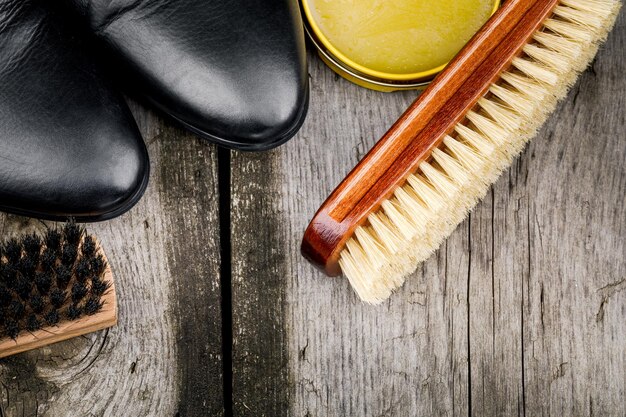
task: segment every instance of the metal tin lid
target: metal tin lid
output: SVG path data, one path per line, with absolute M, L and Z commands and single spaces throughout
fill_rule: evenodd
M 424 89 L 429 83 L 447 64 L 441 65 L 435 68 L 420 72 L 403 74 L 387 73 L 368 68 L 353 61 L 342 53 L 330 42 L 314 19 L 309 0 L 301 0 L 300 4 L 305 18 L 305 29 L 309 38 L 315 46 L 320 57 L 330 68 L 344 78 L 360 86 L 375 90 L 388 92 L 402 90 Z M 493 15 L 500 5 L 500 0 L 494 0 Z

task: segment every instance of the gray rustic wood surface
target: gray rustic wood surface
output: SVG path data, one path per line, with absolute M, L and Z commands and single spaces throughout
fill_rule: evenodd
M 112 264 L 119 293 L 120 323 L 114 328 L 0 361 L 0 416 L 309 416 L 480 416 L 527 415 L 626 416 L 626 164 L 626 48 L 626 20 L 623 12 L 605 47 L 535 139 L 469 217 L 391 299 L 378 308 L 361 304 L 344 279 L 326 279 L 299 256 L 299 243 L 305 226 L 324 198 L 417 95 L 413 92 L 386 94 L 365 90 L 340 79 L 310 54 L 311 104 L 308 119 L 297 137 L 275 151 L 257 154 L 219 152 L 220 164 L 230 163 L 230 173 L 218 172 L 218 149 L 166 123 L 141 105 L 132 105 L 148 146 L 152 162 L 151 183 L 141 203 L 117 220 L 88 226 L 101 239 Z M 0 213 L 0 233 L 5 236 L 45 227 L 49 224 Z M 220 212 L 220 175 L 223 194 Z
M 101 240 L 111 264 L 118 294 L 119 324 L 108 330 L 0 360 L 0 416 L 45 416 L 56 417 L 111 416 L 115 417 L 221 415 L 223 408 L 221 321 L 219 268 L 220 264 L 217 179 L 217 153 L 215 147 L 169 126 L 149 112 L 134 105 L 135 113 L 148 147 L 151 159 L 151 183 L 143 199 L 129 213 L 112 221 L 90 225 L 87 229 Z M 5 236 L 43 228 L 51 223 L 0 214 L 0 233 Z

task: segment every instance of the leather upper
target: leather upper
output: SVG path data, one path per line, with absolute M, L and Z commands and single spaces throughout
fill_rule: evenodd
M 102 220 L 120 214 L 131 207 L 143 193 L 148 176 L 147 152 L 135 123 L 122 97 L 114 91 L 90 58 L 91 49 L 83 41 L 88 35 L 73 31 L 69 20 L 52 8 L 50 0 L 0 0 L 0 210 L 36 217 L 58 219 L 73 216 L 80 220 Z
M 130 86 L 160 109 L 196 133 L 228 147 L 250 150 L 266 149 L 280 144 L 295 134 L 307 113 L 308 93 L 304 38 L 297 1 L 289 0 L 67 0 L 84 18 L 93 31 L 113 52 L 122 79 L 130 81 Z

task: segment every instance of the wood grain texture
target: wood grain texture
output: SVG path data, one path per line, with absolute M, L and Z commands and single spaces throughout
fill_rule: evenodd
M 361 304 L 344 279 L 327 279 L 298 255 L 298 243 L 312 213 L 353 166 L 412 101 L 414 93 L 383 94 L 360 89 L 333 75 L 316 57 L 310 56 L 312 93 L 309 117 L 298 137 L 276 151 L 260 155 L 234 154 L 232 167 L 233 217 L 232 252 L 234 261 L 233 280 L 246 285 L 233 285 L 234 334 L 239 338 L 234 350 L 234 399 L 245 397 L 253 402 L 235 406 L 235 415 L 333 416 L 338 415 L 381 416 L 446 415 L 626 415 L 626 248 L 624 240 L 626 177 L 626 145 L 623 139 L 625 120 L 626 23 L 623 11 L 606 45 L 530 146 L 501 178 L 473 213 L 391 299 L 378 308 Z M 277 358 L 271 367 L 256 366 L 272 357 Z M 267 398 L 267 393 L 281 393 L 279 403 Z M 290 409 L 276 410 L 287 400 Z
M 84 336 L 41 349 L 0 360 L 0 415 L 12 417 L 49 416 L 223 416 L 219 274 L 219 237 L 215 148 L 165 123 L 141 107 L 134 104 L 133 109 L 148 146 L 151 159 L 151 182 L 144 197 L 135 208 L 118 219 L 88 226 L 88 230 L 100 239 L 115 273 L 119 311 L 119 324 L 110 330 Z M 0 214 L 0 233 L 10 235 L 45 227 L 42 222 Z
M 281 206 L 281 200 L 276 198 L 282 183 L 279 174 L 283 169 L 272 158 L 278 151 L 259 154 L 248 154 L 232 153 L 232 170 L 237 176 L 232 185 L 231 237 L 233 246 L 232 261 L 233 363 L 233 415 L 270 416 L 284 416 L 288 414 L 289 382 L 287 375 L 288 357 L 285 322 L 285 301 L 284 292 L 290 276 L 286 266 L 293 255 L 284 251 L 281 242 L 285 234 L 280 220 L 285 216 L 285 208 Z M 248 217 L 250 212 L 255 212 L 255 220 Z M 257 222 L 261 218 L 266 221 Z

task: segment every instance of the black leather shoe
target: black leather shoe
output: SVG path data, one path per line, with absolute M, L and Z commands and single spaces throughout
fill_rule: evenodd
M 308 88 L 304 39 L 299 9 L 295 0 L 88 0 L 66 0 L 83 16 L 93 32 L 107 45 L 124 70 L 121 78 L 132 81 L 130 86 L 158 108 L 198 135 L 227 147 L 248 150 L 263 150 L 277 146 L 292 137 L 303 123 L 308 105 Z
M 135 123 L 122 97 L 114 91 L 92 62 L 87 45 L 82 44 L 87 35 L 68 31 L 71 23 L 52 8 L 53 0 L 0 0 L 0 210 L 26 216 L 60 220 L 71 216 L 80 221 L 104 220 L 122 214 L 137 202 L 146 187 L 149 166 L 146 149 Z

